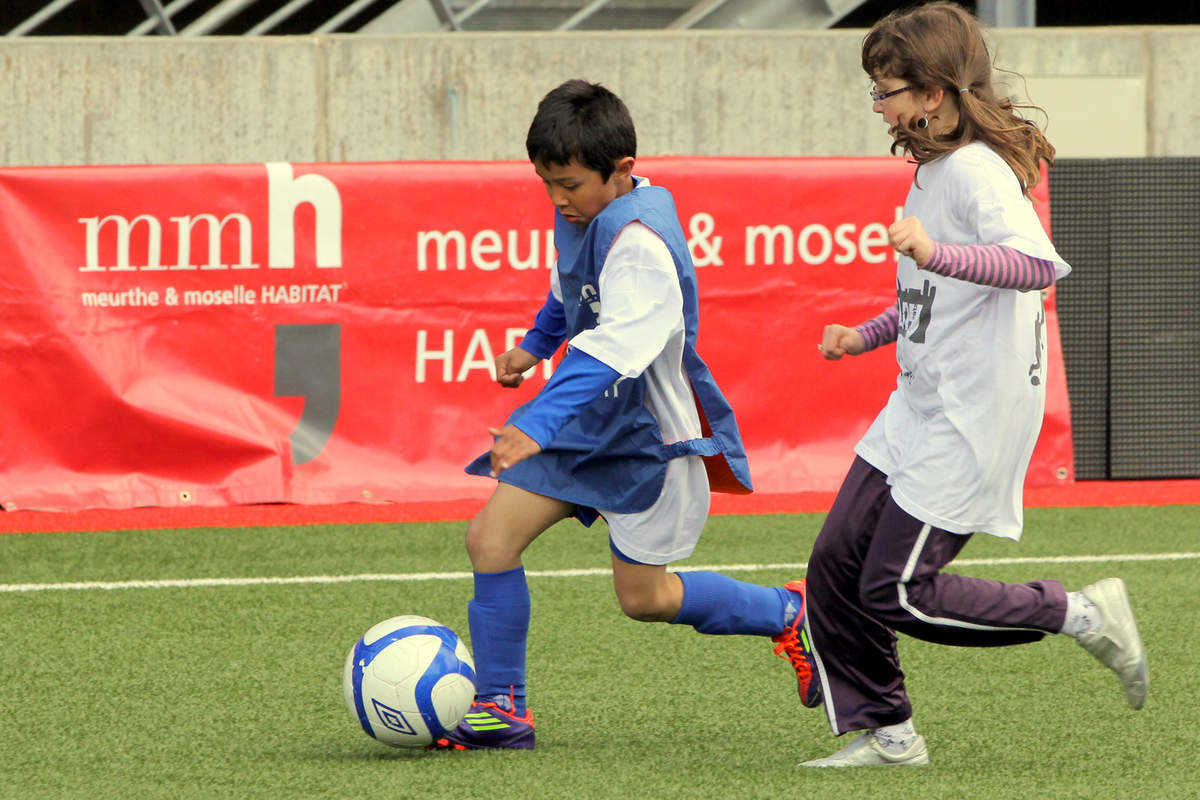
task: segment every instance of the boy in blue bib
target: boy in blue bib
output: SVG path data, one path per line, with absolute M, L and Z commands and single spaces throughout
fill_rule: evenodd
M 550 92 L 540 103 L 526 139 L 527 153 L 555 208 L 555 242 L 558 258 L 547 299 L 521 344 L 496 358 L 497 382 L 516 387 L 525 373 L 568 341 L 568 353 L 540 393 L 491 432 L 494 446 L 466 468 L 469 473 L 496 477 L 495 494 L 468 526 L 466 542 L 474 573 L 474 596 L 467 609 L 477 673 L 477 697 L 465 720 L 436 746 L 458 749 L 533 748 L 535 722 L 526 702 L 525 659 L 531 600 L 520 556 L 533 540 L 556 522 L 573 515 L 589 526 L 601 515 L 609 525 L 614 585 L 623 612 L 633 619 L 688 624 L 704 633 L 768 635 L 794 667 L 804 704 L 819 705 L 808 655 L 802 643 L 804 582 L 765 588 L 709 572 L 667 572 L 666 565 L 692 554 L 708 514 L 710 489 L 746 493 L 753 489 L 734 414 L 695 348 L 698 311 L 695 271 L 670 193 L 633 174 L 637 135 L 624 102 L 602 86 L 572 79 Z

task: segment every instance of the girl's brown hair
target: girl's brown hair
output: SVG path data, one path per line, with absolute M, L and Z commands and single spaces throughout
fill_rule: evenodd
M 900 148 L 920 165 L 975 141 L 985 142 L 1011 166 L 1026 194 L 1040 179 L 1040 159 L 1052 166 L 1055 150 L 1037 126 L 1016 113 L 1015 108 L 1037 108 L 1015 105 L 1010 98 L 996 95 L 992 80 L 993 65 L 978 20 L 955 3 L 937 2 L 891 13 L 880 21 L 867 33 L 862 45 L 862 67 L 872 79 L 891 77 L 905 80 L 917 91 L 934 91 L 940 88 L 959 102 L 959 123 L 953 131 L 933 136 L 930 128 L 920 129 L 913 123 L 897 131 L 892 153 Z

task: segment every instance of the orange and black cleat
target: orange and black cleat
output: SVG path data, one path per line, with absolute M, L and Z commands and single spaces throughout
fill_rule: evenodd
M 805 594 L 806 590 L 806 579 L 800 579 L 786 583 L 784 588 L 800 595 L 801 607 L 793 621 L 778 635 L 771 639 L 776 643 L 774 653 L 790 660 L 797 676 L 799 697 L 804 706 L 814 708 L 822 705 L 822 695 L 806 634 L 803 626 L 806 610 Z

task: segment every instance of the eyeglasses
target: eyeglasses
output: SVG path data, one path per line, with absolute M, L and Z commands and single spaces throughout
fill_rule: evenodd
M 885 92 L 878 92 L 874 90 L 869 90 L 869 93 L 874 103 L 878 103 L 890 97 L 903 92 L 911 90 L 913 86 L 907 86 Z

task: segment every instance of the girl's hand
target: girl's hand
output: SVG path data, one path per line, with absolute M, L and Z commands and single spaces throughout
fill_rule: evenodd
M 845 354 L 858 355 L 865 351 L 865 343 L 861 334 L 856 329 L 834 324 L 825 326 L 822 343 L 818 346 L 827 360 L 838 360 Z
M 933 241 L 926 233 L 919 219 L 915 217 L 906 217 L 892 224 L 888 230 L 890 243 L 900 254 L 912 257 L 918 267 L 924 266 L 933 255 Z

